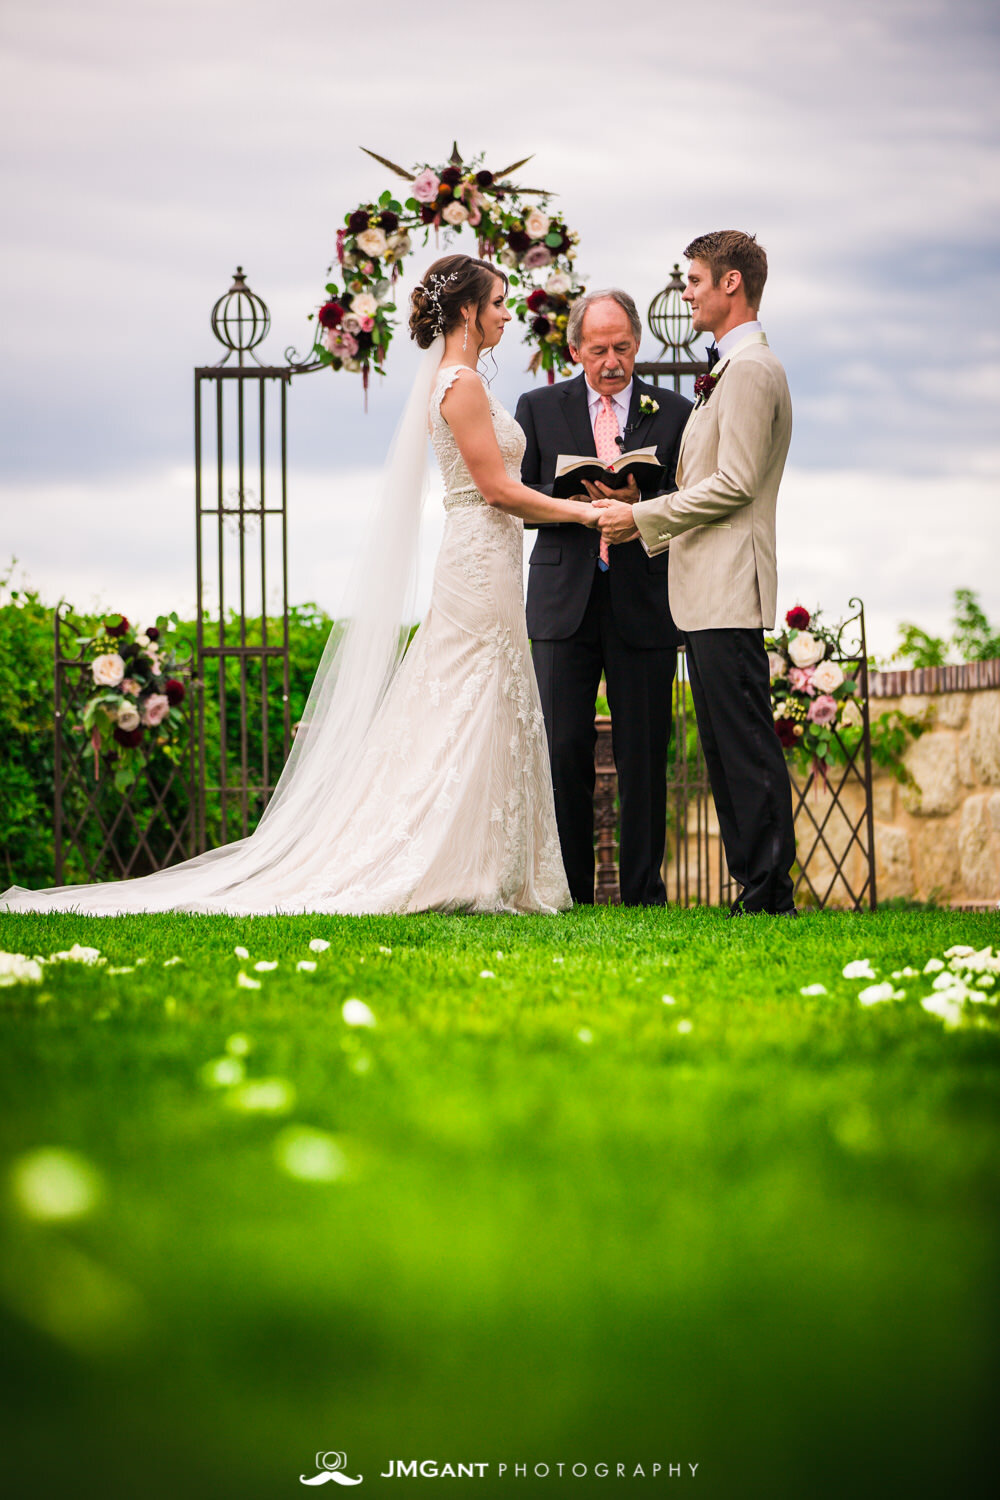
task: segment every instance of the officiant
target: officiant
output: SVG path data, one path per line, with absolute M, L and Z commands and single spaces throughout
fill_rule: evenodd
M 666 766 L 678 634 L 668 607 L 668 553 L 650 559 L 637 539 L 609 550 L 596 531 L 572 523 L 541 526 L 529 562 L 527 624 L 546 725 L 563 862 L 574 902 L 593 904 L 595 883 L 594 816 L 596 699 L 602 672 L 606 680 L 620 803 L 619 871 L 622 902 L 631 905 L 663 905 L 666 899 L 661 873 L 666 831 Z M 521 481 L 551 495 L 558 455 L 593 455 L 605 463 L 638 448 L 654 446 L 666 473 L 657 490 L 673 490 L 679 444 L 691 405 L 685 398 L 634 378 L 633 370 L 643 331 L 634 300 L 622 290 L 590 292 L 574 302 L 566 334 L 570 351 L 584 373 L 562 383 L 531 390 L 520 397 L 515 415 L 527 439 Z

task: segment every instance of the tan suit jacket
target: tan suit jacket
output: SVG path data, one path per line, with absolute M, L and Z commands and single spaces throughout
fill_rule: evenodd
M 673 617 L 681 631 L 721 628 L 774 628 L 777 591 L 775 532 L 776 500 L 791 436 L 792 420 L 790 396 L 783 367 L 768 347 L 764 333 L 754 331 L 720 362 L 712 395 L 692 411 L 682 437 L 676 475 L 678 491 L 636 503 L 633 512 L 643 545 L 651 556 L 670 548 L 669 590 Z

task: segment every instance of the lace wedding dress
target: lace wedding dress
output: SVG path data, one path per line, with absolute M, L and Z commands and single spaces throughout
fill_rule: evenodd
M 571 906 L 559 845 L 542 712 L 527 639 L 522 590 L 522 522 L 490 506 L 476 489 L 440 408 L 443 397 L 463 367 L 441 367 L 434 379 L 430 400 L 431 437 L 445 482 L 446 526 L 434 576 L 430 609 L 351 753 L 332 778 L 316 776 L 316 754 L 251 837 L 135 881 L 30 892 L 13 887 L 0 901 L 7 910 L 69 910 L 108 916 L 126 911 L 399 913 L 429 911 L 553 913 Z M 515 420 L 489 395 L 490 413 L 507 472 L 518 478 L 525 440 Z

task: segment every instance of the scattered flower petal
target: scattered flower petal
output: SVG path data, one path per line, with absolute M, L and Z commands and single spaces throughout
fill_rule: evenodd
M 801 996 L 806 997 L 823 996 L 828 994 L 826 987 L 820 983 L 814 983 L 801 988 L 799 992 Z
M 70 950 L 62 951 L 55 953 L 50 956 L 49 962 L 77 962 L 92 965 L 103 961 L 99 949 L 83 946 L 75 943 Z
M 236 984 L 238 988 L 257 990 L 261 989 L 261 981 L 253 978 L 242 971 L 237 974 L 236 980 Z
M 330 941 L 318 938 L 313 938 L 308 945 L 310 951 L 318 953 L 327 951 L 330 946 Z
M 228 1088 L 243 1083 L 245 1076 L 244 1063 L 236 1056 L 225 1056 L 210 1061 L 203 1065 L 200 1074 L 203 1084 L 208 1087 L 217 1088 Z
M 557 955 L 552 958 L 552 964 L 563 964 L 565 961 L 564 957 Z
M 299 960 L 296 965 L 297 972 L 315 972 L 317 968 L 317 962 L 310 960 Z
M 479 972 L 479 978 L 491 979 L 496 977 L 494 972 L 485 969 Z
M 947 1029 L 953 1029 L 961 1024 L 963 1013 L 962 1001 L 953 998 L 941 992 L 922 998 L 921 1005 L 924 1010 L 942 1020 Z
M 923 970 L 924 974 L 936 973 L 944 969 L 944 962 L 938 958 L 931 958 L 926 963 Z
M 956 976 L 952 973 L 946 971 L 937 975 L 932 982 L 932 989 L 937 990 L 947 990 L 952 988 L 956 983 Z
M 284 1113 L 291 1109 L 295 1102 L 295 1091 L 293 1086 L 285 1080 L 278 1078 L 251 1080 L 229 1091 L 225 1097 L 227 1105 L 247 1112 Z
M 593 1032 L 587 1028 L 580 1028 L 576 1033 L 576 1037 L 581 1043 L 588 1044 L 593 1042 Z
M 687 1019 L 683 1019 L 677 1022 L 676 1030 L 681 1034 L 688 1034 L 693 1030 L 692 1022 Z
M 498 960 L 502 960 L 504 956 L 502 951 L 497 950 L 495 953 L 495 958 Z
M 848 979 L 865 978 L 875 978 L 875 972 L 872 967 L 870 959 L 865 958 L 849 962 L 842 970 L 843 977 Z
M 996 983 L 996 977 L 991 973 L 983 973 L 975 982 L 977 988 L 985 990 L 992 989 Z
M 869 986 L 859 992 L 858 999 L 860 1003 L 867 1006 L 897 998 L 897 994 L 891 982 L 885 982 Z
M 944 956 L 949 959 L 956 957 L 962 957 L 971 955 L 976 951 L 973 947 L 966 945 L 954 945 L 945 951 Z
M 34 983 L 41 982 L 43 975 L 41 963 L 37 960 L 18 953 L 0 952 L 0 987 L 10 986 L 19 983 Z
M 342 1004 L 342 1016 L 345 1023 L 349 1026 L 375 1027 L 376 1021 L 374 1014 L 367 1004 L 358 998 L 349 998 Z
M 674 996 L 667 994 L 663 994 L 661 997 L 661 1002 L 665 1005 L 671 1006 L 677 1004 Z
M 103 1195 L 102 1177 L 95 1167 L 78 1153 L 60 1148 L 40 1148 L 27 1153 L 16 1160 L 11 1168 L 11 1183 L 15 1200 L 25 1216 L 38 1221 L 65 1221 L 80 1218 L 93 1211 Z
M 380 945 L 378 951 L 383 954 L 387 955 L 391 955 L 392 951 L 391 947 Z
M 279 965 L 278 961 L 272 961 L 260 960 L 255 963 L 253 967 L 256 972 L 271 972 L 277 969 Z
M 174 966 L 183 962 L 183 959 L 179 956 L 174 956 L 163 962 L 163 967 L 169 967 Z
M 241 945 L 237 945 L 233 951 L 235 956 L 242 961 L 248 960 L 250 955 L 248 949 Z
M 304 1181 L 331 1182 L 344 1178 L 348 1171 L 348 1161 L 335 1137 L 323 1131 L 303 1126 L 288 1126 L 275 1139 L 274 1153 L 278 1166 L 294 1178 Z
M 135 966 L 119 966 L 109 967 L 106 972 L 110 976 L 117 976 L 130 974 L 135 972 Z

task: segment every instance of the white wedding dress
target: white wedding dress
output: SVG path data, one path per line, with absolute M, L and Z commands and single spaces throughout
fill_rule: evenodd
M 446 526 L 436 565 L 429 611 L 357 736 L 357 747 L 341 759 L 334 777 L 322 773 L 316 748 L 251 837 L 150 876 L 129 881 L 31 892 L 13 886 L 0 900 L 0 909 L 71 911 L 95 915 L 172 910 L 237 914 L 293 913 L 556 912 L 571 906 L 558 838 L 541 705 L 529 651 L 523 603 L 521 521 L 489 505 L 477 491 L 441 410 L 441 401 L 462 367 L 441 367 L 433 379 L 429 408 L 432 440 L 445 483 Z M 489 394 L 490 414 L 507 472 L 518 479 L 525 438 L 513 417 Z

